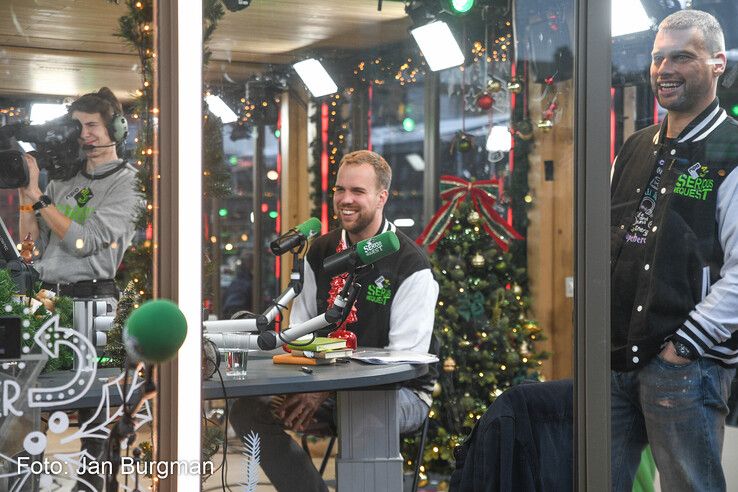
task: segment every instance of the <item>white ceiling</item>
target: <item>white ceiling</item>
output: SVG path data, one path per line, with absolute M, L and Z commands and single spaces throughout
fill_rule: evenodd
M 122 99 L 128 99 L 140 83 L 136 56 L 121 38 L 114 35 L 119 17 L 126 13 L 126 6 L 104 0 L 0 0 L 0 95 L 77 95 L 107 85 Z M 210 43 L 213 54 L 206 76 L 209 81 L 223 80 L 224 74 L 232 80 L 242 80 L 262 69 L 267 64 L 289 63 L 302 52 L 318 48 L 333 48 L 355 50 L 406 39 L 409 21 L 405 15 L 403 2 L 384 1 L 382 11 L 377 12 L 377 0 L 253 0 L 251 7 L 238 12 L 226 11 Z

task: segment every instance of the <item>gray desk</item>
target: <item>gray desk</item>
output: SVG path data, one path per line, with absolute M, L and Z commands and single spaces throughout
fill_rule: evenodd
M 402 491 L 403 461 L 399 451 L 399 428 L 397 400 L 398 390 L 395 384 L 424 375 L 428 370 L 427 365 L 370 365 L 354 361 L 327 366 L 311 366 L 312 374 L 301 372 L 300 366 L 274 365 L 269 358 L 251 357 L 248 363 L 248 374 L 245 379 L 235 380 L 224 376 L 225 396 L 218 376 L 203 383 L 203 399 L 214 399 L 318 391 L 337 391 L 339 450 L 336 465 L 338 491 L 347 492 Z M 101 396 L 101 382 L 93 386 L 85 397 L 72 404 L 69 408 L 96 407 Z M 51 386 L 63 380 L 63 374 L 52 374 L 39 377 L 40 385 Z M 115 370 L 98 370 L 97 378 L 109 377 L 120 373 Z M 119 405 L 120 400 L 111 399 L 111 403 Z

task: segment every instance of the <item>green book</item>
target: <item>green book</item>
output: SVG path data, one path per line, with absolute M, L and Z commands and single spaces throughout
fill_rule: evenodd
M 346 340 L 342 339 L 325 337 L 317 337 L 309 343 L 301 343 L 298 341 L 286 345 L 291 349 L 314 352 L 321 352 L 338 349 L 342 349 L 346 347 Z
M 304 350 L 292 349 L 292 355 L 318 359 L 333 359 L 337 358 L 348 357 L 353 354 L 354 350 L 350 349 L 342 349 L 332 350 L 320 352 L 316 352 Z

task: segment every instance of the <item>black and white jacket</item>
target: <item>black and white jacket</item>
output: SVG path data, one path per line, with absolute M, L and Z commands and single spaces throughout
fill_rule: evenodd
M 627 140 L 614 164 L 611 186 L 611 262 L 613 307 L 612 316 L 612 369 L 623 371 L 641 368 L 659 352 L 668 338 L 675 335 L 701 356 L 716 359 L 725 365 L 738 366 L 738 212 L 738 122 L 727 116 L 716 99 L 706 110 L 693 120 L 672 143 L 665 139 L 667 122 L 638 131 Z M 658 195 L 647 239 L 638 254 L 623 254 L 629 229 L 633 225 L 646 189 L 651 183 L 658 159 L 665 159 L 656 191 Z M 618 305 L 619 296 L 629 292 L 634 302 Z
M 423 250 L 404 234 L 396 229 L 395 225 L 385 219 L 377 234 L 392 230 L 397 234 L 400 244 L 399 251 L 374 262 L 372 270 L 361 275 L 362 288 L 356 299 L 357 321 L 346 327 L 357 335 L 358 346 L 386 348 L 390 350 L 405 350 L 426 353 L 430 351 L 435 314 L 435 308 L 439 287 L 433 276 L 428 259 Z M 303 290 L 293 303 L 290 315 L 290 324 L 301 323 L 327 311 L 331 278 L 323 271 L 323 260 L 336 253 L 340 242 L 350 245 L 346 232 L 341 229 L 336 229 L 314 240 L 306 256 Z M 432 366 L 428 375 L 405 385 L 417 390 L 421 398 L 430 405 L 431 401 L 431 392 L 436 375 L 436 368 Z M 327 329 L 318 333 L 324 335 L 331 330 Z

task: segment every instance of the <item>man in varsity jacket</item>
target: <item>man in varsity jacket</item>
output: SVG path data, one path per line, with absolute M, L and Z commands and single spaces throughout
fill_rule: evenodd
M 314 240 L 306 256 L 303 290 L 293 304 L 290 319 L 292 325 L 299 324 L 326 311 L 343 285 L 340 276 L 332 278 L 322 270 L 323 260 L 358 242 L 389 230 L 396 232 L 400 242 L 400 250 L 374 263 L 371 270 L 361 276 L 362 288 L 347 321 L 347 328 L 356 334 L 359 346 L 384 347 L 393 350 L 407 350 L 425 353 L 430 351 L 438 286 L 432 275 L 429 262 L 423 251 L 383 216 L 391 180 L 391 169 L 381 155 L 368 151 L 357 151 L 347 154 L 341 161 L 336 180 L 334 207 L 342 227 Z M 334 395 L 325 392 L 287 395 L 284 399 L 257 398 L 241 399 L 233 405 L 231 423 L 239 436 L 253 430 L 261 435 L 261 466 L 279 491 L 323 491 L 327 489 L 309 457 L 285 432 L 284 428 L 300 431 L 310 427 L 315 421 L 332 423 L 333 415 L 329 409 L 335 404 Z M 400 390 L 398 399 L 400 432 L 409 432 L 421 427 L 429 411 L 435 372 L 433 367 L 431 374 L 405 384 Z
M 685 10 L 669 15 L 660 25 L 652 50 L 651 84 L 660 105 L 669 111 L 663 123 L 638 131 L 625 143 L 614 164 L 611 187 L 612 387 L 612 469 L 613 491 L 630 491 L 643 447 L 650 443 L 660 475 L 662 490 L 726 490 L 720 460 L 729 389 L 738 361 L 738 198 L 738 124 L 719 107 L 716 93 L 718 78 L 725 71 L 726 61 L 723 33 L 716 19 L 703 11 Z

